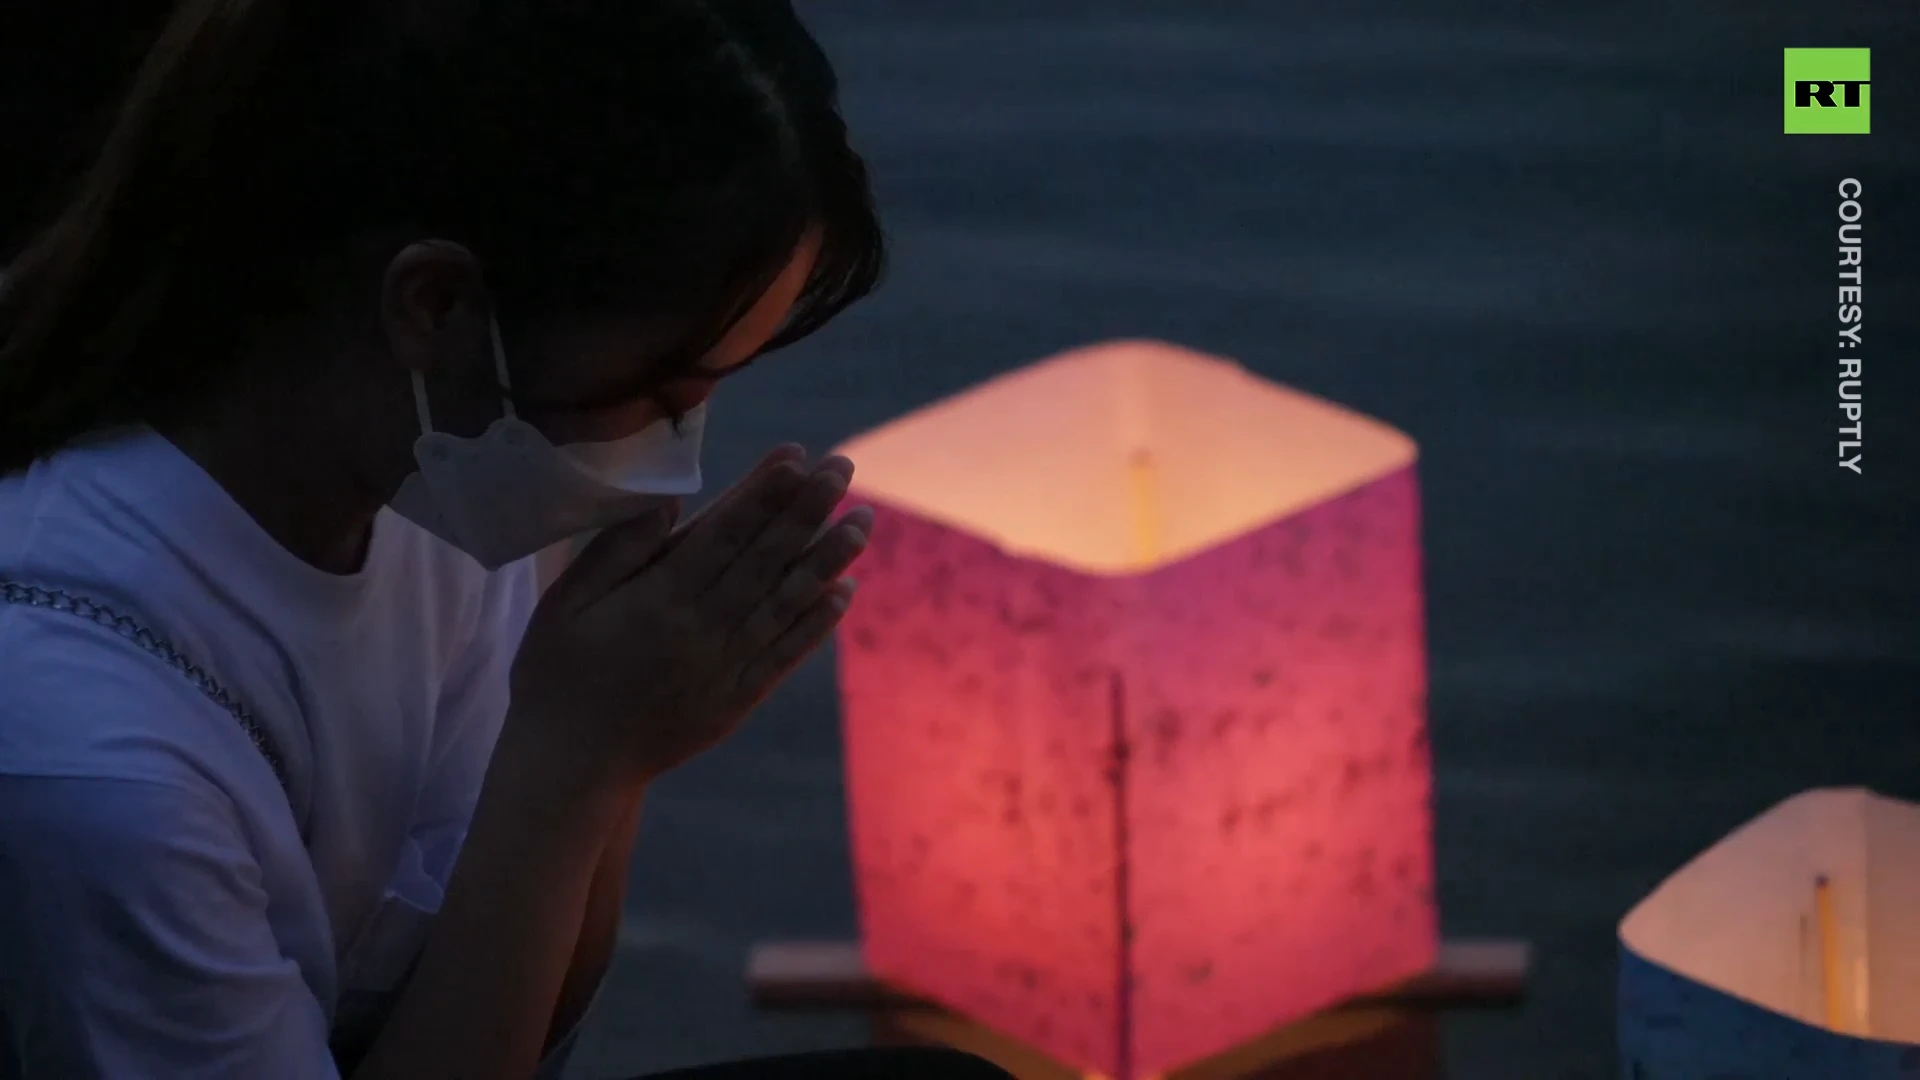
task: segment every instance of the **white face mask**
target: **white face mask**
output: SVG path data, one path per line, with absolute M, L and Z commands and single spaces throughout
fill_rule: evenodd
M 422 376 L 413 372 L 413 391 L 422 431 L 413 450 L 420 469 L 407 477 L 390 504 L 395 511 L 494 570 L 567 539 L 636 518 L 667 496 L 691 495 L 701 489 L 700 454 L 706 410 L 704 404 L 688 412 L 677 431 L 664 419 L 622 440 L 556 447 L 535 428 L 515 416 L 511 401 L 503 401 L 505 415 L 475 439 L 434 431 Z M 497 322 L 490 329 L 497 375 L 503 388 L 510 385 Z

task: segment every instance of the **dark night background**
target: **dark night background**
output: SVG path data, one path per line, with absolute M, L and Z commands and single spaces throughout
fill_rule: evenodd
M 1449 1020 L 1446 1055 L 1455 1080 L 1582 1080 L 1612 1075 L 1614 925 L 1639 896 L 1720 835 L 1799 789 L 1849 783 L 1920 799 L 1920 484 L 1912 471 L 1920 292 L 1920 141 L 1912 82 L 1920 67 L 1920 6 L 1891 0 L 1445 0 L 798 0 L 840 66 L 856 140 L 873 164 L 898 251 L 890 286 L 838 325 L 722 393 L 709 428 L 711 475 L 731 479 L 773 442 L 796 437 L 816 450 L 1014 366 L 1081 343 L 1151 336 L 1238 359 L 1258 372 L 1392 422 L 1422 443 L 1441 906 L 1449 935 L 1527 936 L 1538 948 L 1532 999 L 1524 1009 Z M 620 959 L 575 1063 L 582 1078 L 859 1041 L 858 1020 L 756 1016 L 741 982 L 747 947 L 760 938 L 850 937 L 854 932 L 831 665 L 824 657 L 800 673 L 734 742 L 669 779 L 648 808 Z M 1866 262 L 1865 476 L 1836 467 L 1835 186 L 1847 175 L 1864 182 Z M 1781 135 L 1781 48 L 1865 45 L 1874 48 L 1873 134 L 1864 138 Z M 38 4 L 0 13 L 0 39 Z M 4 96 L 32 113 L 31 87 Z

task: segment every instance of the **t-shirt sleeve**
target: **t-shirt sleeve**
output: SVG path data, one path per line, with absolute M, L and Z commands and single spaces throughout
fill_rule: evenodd
M 215 793 L 141 780 L 0 775 L 0 1033 L 0 1055 L 11 1055 L 23 1080 L 109 1080 L 185 1076 L 215 1080 L 337 1080 L 323 1014 L 295 963 L 283 955 L 270 928 L 261 874 L 231 808 Z

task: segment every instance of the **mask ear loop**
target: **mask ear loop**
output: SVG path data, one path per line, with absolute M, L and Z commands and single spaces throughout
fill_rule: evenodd
M 499 385 L 502 391 L 501 398 L 504 414 L 507 419 L 515 419 L 516 415 L 510 395 L 504 391 L 511 389 L 502 339 L 497 320 L 490 316 L 489 323 L 490 341 Z M 414 368 L 410 373 L 417 416 L 423 435 L 433 433 L 429 402 L 423 373 Z
M 423 435 L 431 434 L 433 430 L 424 376 L 418 369 L 412 369 L 410 373 L 417 415 Z
M 508 420 L 517 419 L 510 393 L 510 382 L 503 342 L 497 319 L 490 315 L 489 326 L 491 343 L 499 386 L 502 392 L 501 397 L 504 415 Z

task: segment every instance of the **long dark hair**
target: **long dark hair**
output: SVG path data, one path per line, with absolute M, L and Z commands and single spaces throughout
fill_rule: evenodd
M 144 420 L 195 399 L 236 372 L 247 335 L 306 310 L 370 235 L 457 239 L 482 261 L 505 334 L 550 316 L 618 311 L 658 316 L 683 332 L 656 367 L 662 383 L 694 363 L 773 281 L 810 228 L 821 230 L 821 252 L 795 313 L 773 347 L 805 337 L 877 285 L 885 251 L 864 165 L 848 143 L 832 67 L 785 0 L 182 0 L 154 46 L 95 162 L 62 212 L 24 251 L 0 284 L 0 475 L 98 430 Z
M 55 4 L 0 4 L 0 125 L 6 151 L 0 157 L 0 267 L 14 258 L 35 227 L 59 211 L 59 200 L 92 160 L 136 71 L 174 6 L 171 0 L 63 0 Z

